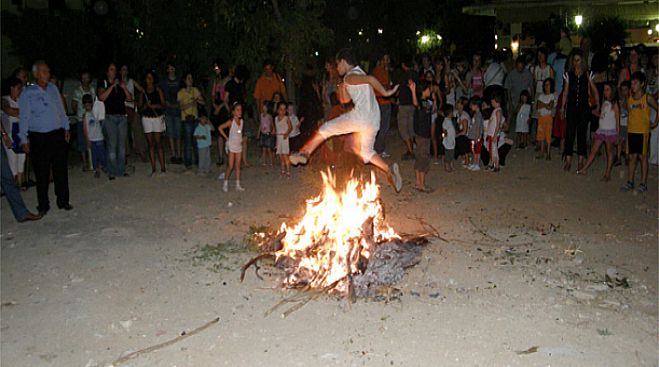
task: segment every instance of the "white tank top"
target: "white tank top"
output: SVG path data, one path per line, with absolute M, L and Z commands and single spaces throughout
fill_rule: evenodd
M 605 101 L 602 106 L 601 113 L 599 121 L 599 128 L 603 130 L 616 130 L 616 122 L 615 111 L 613 111 L 611 101 Z
M 241 146 L 242 140 L 242 130 L 244 123 L 242 118 L 239 126 L 233 118 L 232 121 L 229 134 L 229 138 L 227 144 L 231 147 L 237 147 Z
M 361 121 L 367 121 L 379 127 L 380 117 L 379 107 L 372 87 L 370 84 L 364 84 L 352 85 L 346 83 L 347 91 L 351 98 L 354 104 L 354 108 L 350 113 L 353 117 Z M 350 75 L 367 75 L 359 66 L 357 66 L 347 72 L 344 78 Z

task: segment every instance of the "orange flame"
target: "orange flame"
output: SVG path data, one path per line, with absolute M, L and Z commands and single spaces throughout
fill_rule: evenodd
M 353 177 L 348 181 L 343 192 L 337 192 L 335 176 L 328 172 L 322 172 L 323 192 L 316 198 L 307 200 L 305 214 L 297 224 L 289 227 L 286 223 L 282 223 L 279 233 L 286 233 L 281 241 L 282 247 L 276 254 L 276 260 L 292 260 L 295 264 L 295 271 L 288 272 L 284 284 L 291 287 L 307 285 L 313 288 L 325 288 L 337 282 L 341 283 L 348 276 L 359 272 L 360 259 L 368 259 L 378 244 L 391 239 L 400 238 L 384 221 L 384 210 L 379 198 L 379 187 L 375 182 L 375 176 L 372 172 L 370 182 L 362 183 Z M 342 289 L 339 283 L 335 289 Z

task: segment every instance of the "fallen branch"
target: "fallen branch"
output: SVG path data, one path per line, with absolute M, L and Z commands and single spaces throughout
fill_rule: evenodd
M 241 270 L 240 281 L 243 282 L 245 275 L 246 270 L 253 265 L 255 266 L 255 271 L 258 278 L 262 279 L 258 273 L 258 267 L 257 262 L 262 259 L 269 258 L 275 259 L 275 255 L 272 253 L 265 253 L 257 256 L 253 258 L 243 266 L 242 266 Z
M 133 352 L 112 362 L 110 366 L 117 366 L 122 364 L 143 354 L 146 354 L 166 347 L 176 343 L 180 341 L 203 331 L 213 325 L 219 322 L 220 318 L 218 317 L 193 330 L 188 333 L 184 332 L 180 335 L 175 338 L 159 344 Z

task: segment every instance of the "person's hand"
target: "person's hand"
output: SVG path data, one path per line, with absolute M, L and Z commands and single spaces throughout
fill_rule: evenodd
M 411 79 L 409 80 L 408 81 L 408 86 L 413 93 L 416 91 L 416 83 Z
M 391 89 L 387 90 L 384 96 L 388 97 L 393 95 L 398 91 L 399 87 L 399 85 L 397 84 Z
M 9 148 L 10 148 L 12 144 L 12 141 L 6 133 L 3 133 L 2 137 L 2 141 L 8 149 Z
M 21 147 L 23 151 L 25 154 L 29 154 L 30 152 L 29 144 L 25 143 L 27 144 L 22 144 Z
M 65 130 L 64 138 L 67 143 L 71 142 L 70 141 L 70 134 L 69 130 Z
M 283 137 L 284 139 L 288 139 L 289 135 L 290 134 L 284 134 Z

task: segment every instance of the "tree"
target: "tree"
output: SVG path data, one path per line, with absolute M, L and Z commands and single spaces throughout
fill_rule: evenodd
M 586 34 L 590 37 L 593 50 L 599 50 L 608 51 L 615 47 L 625 45 L 625 40 L 629 34 L 626 30 L 624 22 L 619 17 L 603 17 L 590 22 L 585 29 Z

